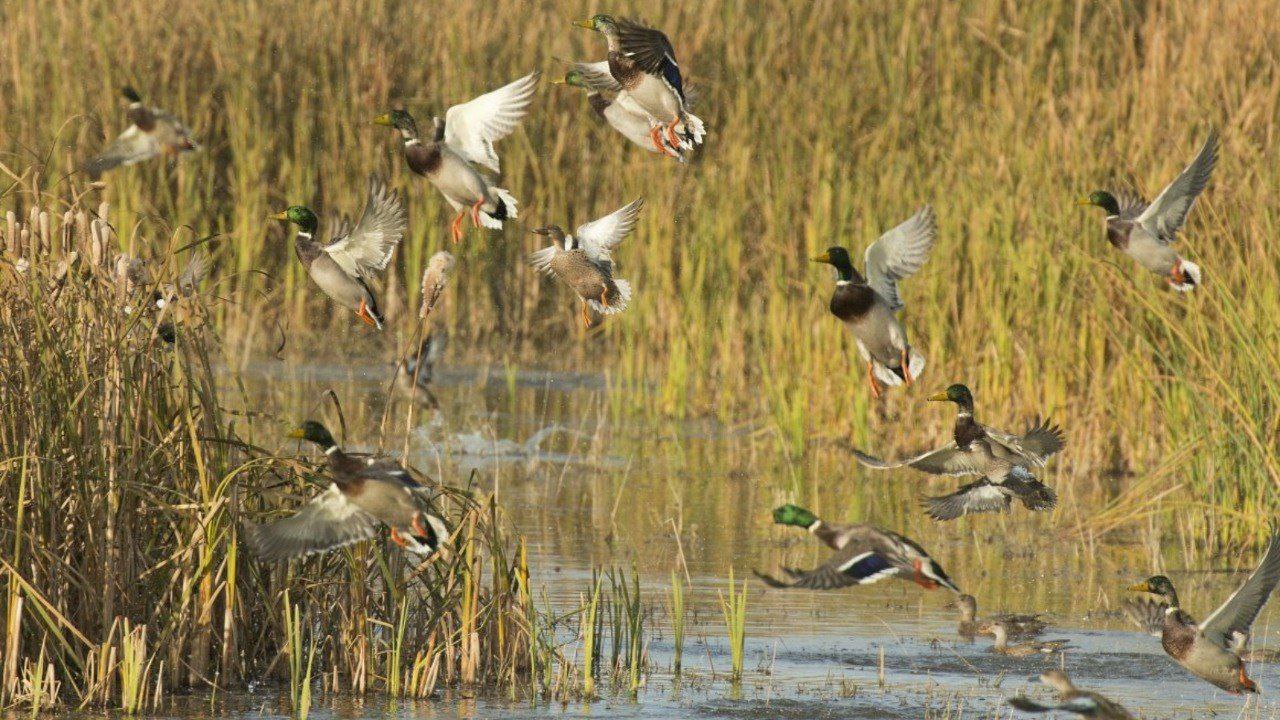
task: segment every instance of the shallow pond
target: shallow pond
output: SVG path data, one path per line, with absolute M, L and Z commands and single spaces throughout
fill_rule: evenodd
M 562 716 L 641 718 L 962 718 L 1013 717 L 1003 698 L 1017 693 L 1048 694 L 1033 678 L 1048 667 L 1063 666 L 1081 686 L 1103 692 L 1146 718 L 1280 717 L 1280 666 L 1254 664 L 1250 671 L 1265 693 L 1248 701 L 1225 694 L 1187 674 L 1164 655 L 1157 639 L 1137 632 L 1118 611 L 1125 586 L 1158 571 L 1171 575 L 1192 612 L 1203 617 L 1243 579 L 1228 560 L 1184 559 L 1178 549 L 1148 547 L 1151 534 L 1111 535 L 1102 543 L 1073 530 L 1087 509 L 1073 506 L 1070 488 L 1059 488 L 1064 506 L 1052 515 L 981 516 L 946 524 L 932 523 L 919 512 L 917 496 L 953 485 L 911 474 L 871 475 L 832 444 L 815 444 L 799 458 L 778 450 L 771 427 L 642 417 L 613 394 L 602 376 L 497 367 L 445 367 L 436 377 L 439 411 L 420 410 L 408 426 L 404 402 L 383 413 L 390 369 L 385 363 L 299 364 L 266 360 L 248 364 L 241 375 L 250 396 L 263 407 L 286 408 L 281 422 L 318 411 L 324 389 L 333 388 L 342 400 L 351 445 L 362 450 L 384 421 L 408 447 L 413 464 L 430 474 L 460 482 L 474 470 L 477 483 L 496 490 L 512 524 L 528 541 L 533 579 L 552 603 L 572 607 L 589 588 L 592 567 L 615 567 L 639 573 L 644 600 L 656 608 L 648 626 L 651 675 L 637 696 L 603 687 L 604 700 L 588 704 L 535 704 L 495 698 L 449 698 L 384 707 L 378 703 L 319 699 L 313 716 L 353 718 L 379 716 L 508 718 Z M 989 641 L 966 642 L 955 634 L 956 613 L 950 592 L 926 592 L 900 580 L 830 593 L 768 589 L 750 574 L 753 567 L 774 573 L 780 565 L 807 566 L 821 562 L 826 552 L 798 529 L 773 526 L 768 510 L 793 499 L 834 520 L 867 521 L 906 533 L 926 547 L 962 588 L 978 597 L 981 611 L 1044 611 L 1054 620 L 1048 637 L 1070 640 L 1067 652 L 1045 658 L 1009 658 L 989 652 Z M 728 682 L 728 642 L 719 603 L 731 567 L 748 588 L 745 676 L 738 685 Z M 683 677 L 672 677 L 668 592 L 673 571 L 690 582 Z M 1280 615 L 1270 606 L 1256 625 L 1255 645 L 1280 646 Z M 236 697 L 231 705 L 247 717 L 281 712 L 275 699 Z M 286 440 L 258 437 L 260 443 L 293 452 Z M 925 416 L 943 431 L 950 417 L 935 413 Z

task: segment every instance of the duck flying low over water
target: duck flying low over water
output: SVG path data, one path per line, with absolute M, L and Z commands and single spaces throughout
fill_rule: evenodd
M 535 229 L 531 232 L 549 237 L 554 244 L 530 254 L 530 263 L 536 268 L 561 280 L 574 291 L 582 302 L 581 316 L 585 327 L 590 327 L 592 323 L 587 307 L 603 315 L 617 314 L 625 310 L 632 296 L 632 287 L 628 281 L 615 277 L 611 252 L 635 227 L 643 201 L 642 197 L 606 216 L 579 226 L 573 234 L 566 234 L 563 229 L 555 225 Z
M 616 131 L 637 146 L 647 151 L 674 158 L 683 163 L 687 161 L 687 147 L 683 145 L 673 145 L 665 135 L 653 132 L 654 126 L 650 116 L 629 99 L 609 74 L 606 66 L 603 76 L 607 81 L 606 86 L 615 87 L 613 100 L 588 80 L 589 76 L 585 67 L 589 64 L 579 63 L 562 78 L 553 83 L 586 89 L 588 101 L 593 111 Z
M 1010 629 L 1004 622 L 988 622 L 979 628 L 980 634 L 994 636 L 994 642 L 990 650 L 996 653 L 1016 657 L 1023 657 L 1058 652 L 1066 648 L 1069 643 L 1065 640 L 1037 641 L 1029 641 L 1013 644 L 1009 643 Z
M 1143 582 L 1129 587 L 1130 591 L 1152 594 L 1160 597 L 1165 605 L 1161 638 L 1162 646 L 1167 654 L 1191 673 L 1223 690 L 1235 694 L 1259 692 L 1256 683 L 1248 677 L 1242 656 L 1248 644 L 1252 626 L 1280 580 L 1280 534 L 1273 534 L 1262 560 L 1247 580 L 1206 620 L 1198 624 L 1180 606 L 1177 592 L 1168 577 L 1161 575 L 1154 576 Z
M 126 86 L 121 92 L 129 104 L 126 116 L 130 124 L 102 153 L 85 162 L 83 168 L 92 179 L 96 180 L 106 171 L 119 166 L 129 166 L 162 155 L 173 157 L 200 149 L 199 145 L 192 139 L 187 128 L 172 115 L 158 108 L 144 105 L 138 91 Z
M 246 524 L 247 538 L 256 555 L 264 561 L 273 562 L 324 552 L 372 538 L 380 523 L 389 526 L 391 540 L 407 551 L 423 556 L 435 555 L 448 539 L 449 533 L 442 519 L 428 511 L 430 489 L 420 483 L 399 463 L 392 459 L 348 454 L 341 449 L 324 426 L 316 421 L 307 421 L 291 433 L 290 437 L 307 440 L 323 449 L 333 484 L 293 516 L 265 525 Z
M 669 147 L 690 148 L 703 142 L 705 128 L 701 119 L 688 112 L 683 78 L 670 40 L 663 32 L 632 21 L 598 13 L 589 19 L 574 22 L 578 26 L 596 31 L 605 37 L 608 49 L 607 69 L 617 85 L 616 92 L 627 95 L 623 102 L 632 103 L 652 120 L 650 133 L 652 145 L 660 150 L 663 146 L 661 135 Z
M 1004 433 L 981 424 L 974 419 L 974 403 L 971 391 L 964 384 L 952 384 L 946 391 L 930 396 L 929 401 L 950 401 L 958 406 L 952 441 L 940 448 L 901 460 L 885 461 L 854 449 L 853 454 L 862 465 L 875 469 L 892 469 L 907 466 L 934 475 L 979 475 L 982 479 L 965 485 L 950 495 L 927 498 L 925 504 L 929 515 L 936 520 L 951 520 L 970 513 L 1007 512 L 1013 499 L 1018 499 L 1031 511 L 1052 509 L 1057 503 L 1056 493 L 1032 475 L 1032 469 L 1043 467 L 1049 458 L 1064 446 L 1063 434 L 1059 427 L 1038 420 L 1021 436 Z
M 899 534 L 864 524 L 834 525 L 822 521 L 809 511 L 794 505 L 785 505 L 775 509 L 772 514 L 776 523 L 804 528 L 836 552 L 824 563 L 809 571 L 783 568 L 790 580 L 781 580 L 758 571 L 756 575 L 770 587 L 826 590 L 873 583 L 888 577 L 899 577 L 914 582 L 927 590 L 945 587 L 957 593 L 961 592 L 937 562 L 917 543 Z
M 469 213 L 474 226 L 501 230 L 504 221 L 518 218 L 517 201 L 507 190 L 493 185 L 477 166 L 500 174 L 500 162 L 493 144 L 512 133 L 528 111 L 540 72 L 534 72 L 493 91 L 448 109 L 444 119 L 432 117 L 433 130 L 430 139 L 420 138 L 415 118 L 404 110 L 394 110 L 376 118 L 373 123 L 394 128 L 401 134 L 405 159 L 411 171 L 428 179 L 441 193 L 456 213 L 449 229 L 455 244 L 462 238 L 462 221 Z
M 1063 711 L 1099 720 L 1137 720 L 1128 711 L 1117 703 L 1097 693 L 1081 690 L 1076 687 L 1065 672 L 1054 669 L 1040 675 L 1040 681 L 1056 690 L 1058 694 L 1056 701 L 1045 703 L 1034 701 L 1022 696 L 1009 698 L 1008 703 L 1016 709 L 1024 712 L 1037 713 Z
M 832 247 L 812 260 L 832 265 L 836 272 L 835 288 L 829 304 L 830 312 L 843 322 L 854 336 L 859 352 L 868 365 L 867 377 L 874 397 L 880 398 L 882 384 L 889 387 L 912 383 L 924 370 L 926 358 L 909 344 L 905 330 L 896 314 L 905 306 L 898 293 L 897 282 L 918 272 L 927 259 L 936 238 L 936 222 L 932 207 L 926 206 L 909 219 L 884 234 L 865 250 L 865 276 L 854 268 L 849 252 L 844 247 Z
M 1172 247 L 1194 203 L 1207 185 L 1218 158 L 1218 138 L 1216 132 L 1211 132 L 1195 159 L 1149 205 L 1135 195 L 1125 194 L 1119 199 L 1108 191 L 1098 190 L 1079 201 L 1079 205 L 1092 205 L 1105 209 L 1107 239 L 1116 248 L 1123 251 L 1148 270 L 1163 277 L 1176 292 L 1188 292 L 1202 284 L 1202 271 L 1198 265 L 1180 256 Z
M 1048 625 L 1039 614 L 1017 614 L 1005 613 L 992 616 L 984 620 L 979 620 L 977 616 L 977 601 L 972 595 L 964 594 L 957 599 L 957 604 L 961 617 L 957 627 L 957 633 L 964 637 L 971 638 L 978 635 L 993 635 L 993 630 L 988 626 L 992 623 L 999 623 L 1005 626 L 1009 638 L 1018 639 L 1034 637 L 1044 632 Z
M 381 178 L 374 175 L 369 178 L 368 196 L 364 210 L 354 228 L 346 218 L 333 222 L 329 240 L 322 243 L 315 239 L 318 223 L 316 215 L 306 206 L 293 206 L 271 218 L 289 222 L 297 226 L 295 249 L 297 256 L 315 283 L 332 299 L 344 307 L 354 310 L 359 318 L 379 330 L 383 328 L 384 321 L 373 293 L 366 281 L 375 273 L 385 269 L 407 228 L 407 211 L 398 193 L 389 189 Z

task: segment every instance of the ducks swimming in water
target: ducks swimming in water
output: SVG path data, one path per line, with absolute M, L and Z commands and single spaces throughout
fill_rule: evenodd
M 1161 574 L 1129 587 L 1130 591 L 1160 596 L 1165 605 L 1161 639 L 1162 646 L 1167 654 L 1191 673 L 1228 692 L 1235 694 L 1259 692 L 1256 683 L 1248 677 L 1242 656 L 1246 651 L 1253 623 L 1280 581 L 1280 533 L 1271 537 L 1268 547 L 1255 571 L 1219 608 L 1204 621 L 1198 624 L 1180 606 L 1178 594 L 1169 578 Z
M 970 638 L 980 635 L 995 635 L 990 625 L 994 623 L 1000 623 L 1006 628 L 1008 637 L 1012 639 L 1028 638 L 1040 635 L 1047 628 L 1047 624 L 1039 614 L 1015 614 L 1005 613 L 992 616 L 984 620 L 979 620 L 977 616 L 977 601 L 972 595 L 962 593 L 957 600 L 957 605 L 961 618 L 957 626 L 957 633 L 963 637 Z
M 812 261 L 832 265 L 836 270 L 835 288 L 829 304 L 830 312 L 843 322 L 853 335 L 860 355 L 867 364 L 867 379 L 874 398 L 882 395 L 881 385 L 891 387 L 913 383 L 925 369 L 925 358 L 908 341 L 906 331 L 896 315 L 904 307 L 896 283 L 918 272 L 927 259 L 936 238 L 936 221 L 932 208 L 927 205 L 909 219 L 884 234 L 867 248 L 864 255 L 865 276 L 854 268 L 848 249 L 833 246 Z
M 899 577 L 913 582 L 928 590 L 944 587 L 959 594 L 959 589 L 942 568 L 919 544 L 899 534 L 864 524 L 833 525 L 825 522 L 806 509 L 793 505 L 784 505 L 772 511 L 775 523 L 804 528 L 836 552 L 824 563 L 809 571 L 783 568 L 791 580 L 781 580 L 757 571 L 756 575 L 770 587 L 827 590 L 873 583 L 888 577 Z
M 432 491 L 419 482 L 398 462 L 392 459 L 348 454 L 339 447 L 327 429 L 317 421 L 307 421 L 290 433 L 290 437 L 309 441 L 323 449 L 333 484 L 293 516 L 265 525 L 247 524 L 247 540 L 260 560 L 273 562 L 329 551 L 374 537 L 379 523 L 389 526 L 391 540 L 407 551 L 425 557 L 433 556 L 448 539 L 449 533 L 442 519 L 427 510 Z
M 1049 654 L 1063 650 L 1069 643 L 1065 640 L 1039 641 L 1027 641 L 1010 645 L 1010 627 L 1004 622 L 997 621 L 986 623 L 979 628 L 979 632 L 984 635 L 989 634 L 994 637 L 994 643 L 990 651 L 1000 654 L 1016 657 L 1023 657 L 1041 654 Z
M 1105 210 L 1107 239 L 1113 246 L 1127 254 L 1149 271 L 1164 278 L 1171 288 L 1179 292 L 1189 292 L 1202 284 L 1202 271 L 1198 265 L 1180 256 L 1173 248 L 1178 232 L 1184 224 L 1192 206 L 1207 185 L 1218 158 L 1218 141 L 1216 132 L 1211 132 L 1194 160 L 1149 205 L 1136 196 L 1126 194 L 1119 198 L 1106 190 L 1096 190 L 1078 204 L 1096 206 Z
M 98 155 L 85 162 L 83 168 L 92 180 L 96 180 L 105 172 L 116 167 L 133 165 L 162 155 L 175 158 L 182 154 L 198 150 L 199 146 L 192 138 L 186 126 L 172 115 L 158 108 L 145 105 L 137 91 L 130 87 L 124 87 L 121 92 L 129 103 L 126 117 L 130 124 L 113 142 Z
M 501 230 L 504 222 L 519 217 L 516 199 L 505 189 L 495 186 L 476 166 L 482 167 L 496 174 L 500 172 L 500 162 L 493 145 L 514 131 L 528 111 L 540 72 L 534 72 L 493 91 L 448 109 L 443 119 L 432 117 L 432 131 L 429 137 L 421 138 L 415 118 L 405 110 L 393 110 L 374 119 L 375 124 L 391 127 L 400 133 L 403 144 L 403 155 L 411 171 L 426 178 L 445 198 L 456 214 L 449 228 L 454 244 L 462 239 L 462 221 L 469 214 L 474 226 Z
M 928 498 L 924 501 L 928 513 L 934 520 L 951 520 L 971 513 L 1006 512 L 1015 498 L 1034 511 L 1052 509 L 1057 503 L 1057 493 L 1034 477 L 1031 469 L 1043 467 L 1049 458 L 1064 446 L 1061 428 L 1038 420 L 1021 436 L 1004 433 L 983 425 L 974 419 L 974 401 L 970 389 L 962 384 L 953 384 L 944 391 L 929 397 L 930 401 L 953 402 L 958 408 L 951 442 L 937 449 L 898 461 L 885 461 L 854 449 L 854 455 L 862 465 L 876 469 L 891 469 L 906 466 L 934 475 L 979 475 L 981 479 L 963 486 L 950 495 Z

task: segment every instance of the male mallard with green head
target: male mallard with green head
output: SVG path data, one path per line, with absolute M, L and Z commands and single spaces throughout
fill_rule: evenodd
M 611 251 L 633 230 L 644 200 L 638 199 L 606 216 L 579 226 L 573 235 L 567 234 L 557 224 L 536 229 L 531 232 L 549 237 L 554 244 L 530 254 L 530 263 L 536 268 L 561 280 L 575 292 L 582 302 L 581 316 L 585 326 L 590 327 L 591 323 L 588 307 L 603 315 L 617 314 L 626 309 L 633 290 L 628 281 L 615 277 Z
M 461 223 L 469 212 L 474 226 L 502 230 L 504 220 L 518 218 L 517 202 L 507 190 L 494 186 L 475 166 L 480 165 L 498 174 L 501 166 L 493 144 L 509 135 L 528 111 L 540 72 L 534 72 L 498 89 L 448 109 L 443 120 L 434 116 L 432 137 L 424 141 L 419 135 L 415 118 L 404 110 L 395 110 L 375 118 L 373 123 L 394 128 L 401 134 L 405 159 L 411 171 L 428 179 L 441 193 L 457 214 L 450 225 L 451 237 L 456 244 L 462 237 Z
M 144 105 L 139 94 L 133 88 L 125 87 L 121 92 L 129 103 L 126 117 L 130 124 L 102 153 L 86 162 L 83 169 L 95 180 L 104 172 L 121 165 L 127 166 L 150 159 L 162 154 L 173 157 L 199 149 L 198 145 L 191 137 L 187 128 L 172 115 L 158 108 Z
M 366 281 L 387 266 L 407 227 L 407 211 L 398 193 L 389 189 L 380 177 L 370 175 L 368 197 L 363 213 L 353 229 L 345 217 L 333 225 L 328 242 L 321 243 L 315 240 L 318 222 L 315 214 L 306 206 L 293 206 L 271 218 L 290 222 L 298 227 L 295 239 L 295 252 L 315 283 L 331 298 L 344 307 L 354 310 L 359 318 L 381 331 L 384 321 L 373 293 Z
M 826 590 L 873 583 L 888 577 L 898 576 L 912 581 L 927 590 L 945 587 L 955 592 L 961 592 L 937 562 L 917 543 L 899 534 L 864 524 L 832 525 L 821 520 L 808 510 L 794 505 L 784 505 L 772 511 L 775 523 L 804 528 L 836 552 L 824 563 L 808 572 L 784 567 L 784 571 L 791 579 L 788 583 L 755 570 L 756 575 L 770 587 Z
M 1099 190 L 1080 200 L 1078 204 L 1102 207 L 1106 212 L 1107 239 L 1112 245 L 1126 253 L 1146 269 L 1163 277 L 1176 292 L 1190 292 L 1202 283 L 1202 272 L 1198 265 L 1179 256 L 1172 246 L 1194 202 L 1206 187 L 1218 157 L 1218 141 L 1216 132 L 1211 132 L 1197 156 L 1170 185 L 1149 205 L 1136 196 L 1126 195 L 1119 200 L 1108 191 Z
M 996 653 L 1016 657 L 1023 657 L 1041 654 L 1049 654 L 1063 650 L 1069 643 L 1065 640 L 1037 641 L 1029 641 L 1013 644 L 1009 644 L 1010 630 L 1004 622 L 987 622 L 978 629 L 980 634 L 993 636 L 994 642 L 990 650 Z
M 1018 614 L 1004 613 L 995 615 L 983 620 L 978 620 L 976 599 L 972 595 L 964 594 L 958 598 L 957 603 L 961 618 L 957 626 L 957 633 L 963 637 L 970 638 L 979 635 L 994 634 L 988 626 L 992 623 L 1001 623 L 1007 628 L 1008 636 L 1017 639 L 1033 637 L 1043 633 L 1048 624 L 1037 614 Z
M 310 441 L 323 449 L 333 481 L 330 487 L 293 516 L 265 525 L 247 524 L 247 539 L 260 559 L 271 562 L 328 551 L 374 537 L 379 523 L 389 526 L 391 540 L 409 552 L 424 556 L 434 555 L 448 539 L 449 533 L 443 521 L 427 510 L 431 491 L 419 482 L 399 463 L 392 459 L 346 454 L 336 443 L 326 428 L 318 422 L 306 421 L 289 436 Z
M 1209 618 L 1198 624 L 1180 607 L 1178 596 L 1171 581 L 1166 576 L 1158 575 L 1127 589 L 1157 595 L 1164 601 L 1165 609 L 1161 636 L 1162 646 L 1167 654 L 1191 673 L 1230 693 L 1258 692 L 1257 686 L 1247 675 L 1241 655 L 1248 643 L 1251 627 L 1280 580 L 1280 534 L 1272 536 L 1267 550 L 1255 571 Z
M 833 265 L 836 271 L 835 289 L 829 305 L 831 313 L 844 322 L 854 336 L 859 352 L 868 365 L 867 376 L 874 397 L 881 397 L 880 383 L 890 387 L 912 383 L 923 371 L 926 359 L 908 343 L 905 330 L 896 315 L 904 306 L 898 293 L 897 282 L 917 272 L 927 259 L 936 237 L 936 221 L 932 208 L 927 205 L 907 220 L 884 234 L 865 250 L 865 277 L 854 268 L 849 252 L 844 247 L 832 247 L 812 261 Z
M 650 133 L 652 146 L 661 150 L 663 146 L 660 136 L 665 129 L 666 145 L 678 148 L 700 145 L 706 132 L 702 121 L 687 110 L 683 81 L 672 44 L 664 33 L 626 19 L 616 19 L 610 15 L 598 14 L 589 19 L 574 22 L 580 27 L 597 31 L 605 37 L 608 48 L 607 69 L 618 85 L 618 92 L 626 94 L 628 100 L 655 122 Z
M 1058 694 L 1057 701 L 1051 704 L 1043 704 L 1021 696 L 1009 698 L 1008 702 L 1014 708 L 1025 712 L 1040 713 L 1060 710 L 1099 720 L 1135 720 L 1134 716 L 1117 703 L 1097 693 L 1081 690 L 1076 687 L 1064 671 L 1053 669 L 1040 675 L 1041 682 L 1053 688 Z
M 1060 450 L 1064 443 L 1061 428 L 1038 420 L 1021 436 L 999 432 L 974 420 L 974 400 L 969 388 L 962 384 L 953 384 L 945 391 L 929 397 L 929 401 L 949 401 L 955 403 L 958 409 L 953 431 L 953 440 L 942 447 L 901 460 L 885 461 L 854 449 L 853 454 L 862 465 L 876 469 L 891 469 L 906 466 L 934 475 L 980 475 L 982 479 L 963 486 L 956 492 L 946 496 L 927 498 L 925 502 L 930 516 L 936 520 L 950 520 L 972 513 L 1008 511 L 1013 498 L 1019 499 L 1029 510 L 1047 510 L 1056 506 L 1057 494 L 1033 476 L 1031 469 L 1045 466 L 1049 457 Z
M 686 162 L 685 151 L 681 146 L 672 146 L 667 138 L 655 133 L 649 115 L 633 103 L 626 102 L 626 96 L 620 92 L 611 100 L 589 82 L 585 70 L 576 67 L 565 74 L 563 79 L 552 82 L 586 89 L 589 103 L 595 113 L 629 141 L 646 151 L 676 158 L 680 162 Z M 616 84 L 606 72 L 604 76 Z

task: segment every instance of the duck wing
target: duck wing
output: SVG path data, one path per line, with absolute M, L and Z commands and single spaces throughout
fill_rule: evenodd
M 1159 596 L 1152 594 L 1143 594 L 1125 602 L 1122 607 L 1126 616 L 1146 633 L 1155 637 L 1161 637 L 1163 632 L 1164 618 L 1169 605 Z
M 492 145 L 512 133 L 528 110 L 540 73 L 536 71 L 465 103 L 453 106 L 446 112 L 443 139 L 450 148 L 470 162 L 485 166 L 496 173 L 500 171 L 499 159 Z
M 779 580 L 758 572 L 756 574 L 773 587 L 827 590 L 872 583 L 898 574 L 901 570 L 892 560 L 882 553 L 867 549 L 862 543 L 851 543 L 835 553 L 823 564 L 811 570 L 784 568 L 784 573 L 790 577 L 789 581 Z
M 675 55 L 674 49 L 669 39 L 663 32 L 626 19 L 617 20 L 619 42 L 623 53 L 634 61 L 644 72 L 662 77 L 683 100 L 684 94 L 682 77 Z
M 1211 615 L 1199 625 L 1200 632 L 1220 647 L 1231 647 L 1236 635 L 1241 634 L 1247 636 L 1254 621 L 1280 581 L 1280 534 L 1274 534 L 1271 538 L 1268 548 L 1258 566 L 1246 581 Z
M 1204 190 L 1216 164 L 1218 153 L 1218 137 L 1216 131 L 1210 133 L 1199 153 L 1174 181 L 1168 185 L 1144 211 L 1135 220 L 1162 242 L 1168 244 L 1174 241 L 1198 195 Z
M 83 168 L 94 180 L 104 172 L 121 165 L 131 165 L 151 158 L 159 154 L 160 148 L 154 136 L 142 130 L 136 125 L 130 125 L 100 154 L 85 162 Z
M 1000 482 L 1001 486 L 1022 502 L 1027 509 L 1034 511 L 1049 510 L 1056 506 L 1057 500 L 1056 492 L 1036 478 L 1024 468 L 1015 466 L 1005 478 Z
M 643 205 L 643 198 L 639 198 L 608 215 L 593 221 L 581 225 L 575 230 L 575 235 L 585 253 L 592 261 L 612 268 L 611 251 L 633 230 L 638 219 L 639 212 Z
M 1059 426 L 1050 424 L 1049 421 L 1036 418 L 1024 434 L 1020 436 L 1003 432 L 989 427 L 982 426 L 989 439 L 999 444 L 1005 449 L 1034 467 L 1044 466 L 1050 456 L 1061 450 L 1065 443 L 1063 432 Z
M 896 311 L 902 308 L 903 304 L 898 294 L 897 282 L 917 272 L 925 262 L 936 238 L 936 219 L 932 208 L 926 205 L 910 218 L 884 234 L 866 249 L 864 258 L 868 284 Z
M 940 448 L 923 452 L 915 456 L 897 460 L 888 461 L 880 459 L 855 449 L 851 451 L 860 464 L 873 469 L 892 469 L 907 466 L 930 474 L 958 476 L 980 474 L 985 471 L 976 464 L 969 454 L 960 450 L 953 441 Z
M 257 556 L 266 562 L 275 562 L 322 552 L 352 544 L 373 537 L 378 524 L 377 520 L 348 500 L 335 483 L 292 516 L 269 524 L 260 525 L 246 524 L 247 540 Z
M 592 63 L 580 62 L 574 62 L 570 64 L 571 71 L 576 70 L 584 84 L 590 89 L 599 92 L 621 92 L 624 88 L 613 76 L 609 68 L 609 64 L 607 60 Z
M 401 241 L 407 228 L 407 212 L 399 193 L 389 189 L 384 180 L 376 175 L 370 175 L 368 196 L 363 213 L 353 229 L 348 230 L 348 224 L 345 220 L 337 223 L 331 240 L 321 247 L 350 277 L 366 278 L 386 268 L 396 247 Z
M 985 479 L 961 486 L 956 492 L 947 495 L 925 498 L 923 503 L 930 518 L 939 521 L 953 520 L 968 514 L 995 512 L 1006 512 L 1010 506 L 1013 493 L 1002 485 L 992 483 Z

